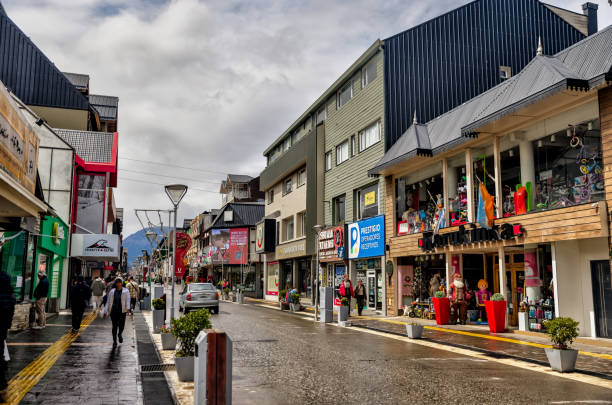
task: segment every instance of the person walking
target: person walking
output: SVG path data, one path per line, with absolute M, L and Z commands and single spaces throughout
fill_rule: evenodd
M 106 285 L 100 276 L 99 276 L 92 282 L 91 289 L 93 297 L 93 307 L 94 311 L 99 310 L 102 306 L 102 302 L 104 293 L 106 289 Z
M 10 277 L 7 273 L 0 271 L 0 403 L 8 402 L 7 360 L 4 355 L 7 335 L 12 323 L 16 301 L 14 296 Z
M 358 280 L 358 284 L 356 287 L 354 292 L 357 303 L 358 315 L 360 316 L 362 315 L 362 311 L 365 303 L 366 297 L 366 290 L 362 280 Z
M 135 281 L 132 275 L 131 277 L 130 275 L 129 280 L 127 286 L 130 296 L 130 310 L 133 312 L 140 293 L 140 289 L 138 285 Z
M 351 305 L 351 299 L 354 295 L 354 293 L 352 283 L 349 278 L 349 277 L 348 273 L 345 273 L 344 281 L 340 283 L 339 292 L 340 298 L 348 298 L 349 315 L 350 317 Z
M 91 289 L 84 282 L 83 276 L 79 275 L 76 282 L 72 287 L 70 297 L 71 295 L 72 321 L 72 332 L 76 333 L 79 331 L 84 312 L 88 301 L 91 296 Z
M 127 288 L 123 287 L 123 282 L 121 278 L 117 278 L 114 283 L 115 288 L 110 291 L 107 300 L 104 312 L 104 318 L 110 315 L 112 324 L 113 347 L 117 346 L 117 338 L 119 343 L 123 343 L 123 339 L 122 334 L 125 326 L 126 314 L 130 312 L 130 294 Z
M 44 329 L 46 326 L 46 305 L 49 287 L 49 283 L 45 271 L 41 270 L 38 273 L 38 283 L 34 291 L 36 319 L 37 325 L 31 329 Z

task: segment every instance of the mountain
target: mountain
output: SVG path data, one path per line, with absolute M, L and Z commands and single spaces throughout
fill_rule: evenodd
M 137 259 L 137 257 L 142 255 L 142 250 L 146 250 L 150 255 L 151 251 L 151 247 L 149 241 L 145 235 L 145 230 L 141 230 L 137 232 L 130 235 L 123 240 L 123 247 L 128 251 L 127 259 L 128 267 L 131 267 Z M 154 228 L 154 230 L 158 235 L 158 240 L 162 239 L 161 238 L 161 232 L 160 228 Z

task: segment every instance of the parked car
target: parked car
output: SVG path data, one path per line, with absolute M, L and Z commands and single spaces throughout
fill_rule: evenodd
M 186 285 L 180 295 L 179 302 L 179 311 L 187 313 L 191 310 L 203 308 L 208 308 L 212 313 L 219 314 L 219 295 L 212 283 L 192 283 Z

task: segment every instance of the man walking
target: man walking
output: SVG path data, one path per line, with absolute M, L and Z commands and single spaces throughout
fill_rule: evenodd
M 94 311 L 98 310 L 101 307 L 104 293 L 106 289 L 106 285 L 99 275 L 93 282 L 91 288 L 92 293 L 93 297 L 93 307 Z
M 128 289 L 123 286 L 123 282 L 121 278 L 117 278 L 113 284 L 115 288 L 109 292 L 104 311 L 104 316 L 105 318 L 110 314 L 112 325 L 113 347 L 117 345 L 117 337 L 120 343 L 123 343 L 122 334 L 125 326 L 126 314 L 130 312 L 129 306 L 130 302 L 130 295 Z
M 5 346 L 5 341 L 13 319 L 16 300 L 13 293 L 10 276 L 6 273 L 0 271 L 0 403 L 7 402 L 8 398 L 7 364 L 4 354 Z
M 130 296 L 130 310 L 133 312 L 140 293 L 140 290 L 138 285 L 135 281 L 133 277 L 134 276 L 130 276 L 129 279 L 127 286 Z
M 79 275 L 75 284 L 72 288 L 70 296 L 71 300 L 72 316 L 72 332 L 76 333 L 79 331 L 84 311 L 87 305 L 87 302 L 91 296 L 91 291 L 89 287 L 85 284 L 83 276 Z
M 34 291 L 35 305 L 36 319 L 37 325 L 31 329 L 44 329 L 46 326 L 46 306 L 47 298 L 49 287 L 49 283 L 46 274 L 42 269 L 38 273 L 38 283 Z

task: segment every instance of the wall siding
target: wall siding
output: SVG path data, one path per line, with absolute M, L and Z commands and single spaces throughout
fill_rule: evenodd
M 612 88 L 608 87 L 598 92 L 600 120 L 600 127 L 602 143 L 602 155 L 607 206 L 608 210 L 609 233 L 608 242 L 609 247 L 612 247 L 612 242 L 611 238 L 612 232 L 612 213 L 611 209 L 612 205 Z M 611 272 L 612 270 L 612 259 L 611 261 Z

